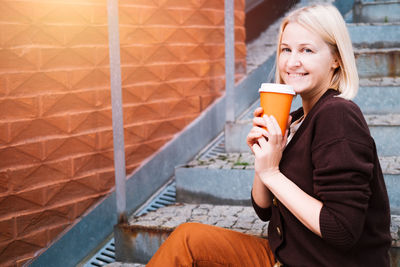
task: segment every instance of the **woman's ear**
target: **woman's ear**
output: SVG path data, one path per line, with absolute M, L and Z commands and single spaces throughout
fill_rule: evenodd
M 337 69 L 340 65 L 340 64 L 339 60 L 337 56 L 334 56 L 333 62 L 332 63 L 332 67 L 333 69 Z

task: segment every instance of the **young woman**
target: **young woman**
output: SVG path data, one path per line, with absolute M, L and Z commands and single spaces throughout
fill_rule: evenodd
M 255 175 L 251 196 L 255 211 L 262 220 L 269 221 L 267 240 L 211 226 L 190 223 L 179 226 L 166 241 L 147 266 L 354 266 L 390 266 L 388 253 L 391 243 L 389 202 L 375 146 L 361 111 L 350 99 L 355 96 L 358 88 L 358 78 L 352 46 L 344 21 L 337 9 L 330 5 L 314 5 L 291 12 L 282 22 L 278 39 L 276 73 L 276 83 L 291 84 L 302 100 L 302 108 L 292 113 L 289 129 L 283 137 L 276 119 L 267 116 L 261 117 L 262 108 L 255 110 L 254 126 L 246 139 L 255 156 Z

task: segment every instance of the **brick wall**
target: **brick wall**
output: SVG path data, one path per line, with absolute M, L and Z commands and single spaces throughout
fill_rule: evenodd
M 0 266 L 20 266 L 37 255 L 47 247 L 60 235 L 75 223 L 83 213 L 111 191 L 114 185 L 113 166 L 113 149 L 109 76 L 106 0 L 1 0 L 0 6 Z M 146 157 L 150 156 L 195 118 L 224 91 L 224 0 L 122 0 L 120 4 L 120 33 L 125 137 L 127 172 L 132 172 Z M 245 75 L 245 59 L 244 0 L 235 0 L 236 62 L 237 80 Z

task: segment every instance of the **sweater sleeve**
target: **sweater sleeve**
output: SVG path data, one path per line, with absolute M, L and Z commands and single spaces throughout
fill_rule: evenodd
M 312 152 L 312 161 L 315 168 L 313 172 L 314 186 L 314 192 L 323 203 L 323 205 L 320 215 L 320 226 L 322 237 L 325 241 L 338 248 L 344 250 L 350 249 L 358 240 L 361 235 L 364 225 L 366 213 L 371 192 L 369 184 L 373 176 L 374 160 L 374 151 L 370 144 L 372 139 L 369 136 L 369 132 L 365 129 L 365 125 L 355 123 L 351 119 L 352 115 L 348 113 L 342 116 L 335 116 L 329 121 L 325 121 L 318 126 L 323 128 L 323 138 L 318 140 L 319 144 L 315 146 Z M 352 131 L 347 136 L 346 131 Z
M 272 209 L 271 207 L 265 208 L 261 208 L 263 207 L 258 206 L 254 200 L 252 193 L 251 194 L 251 199 L 253 207 L 258 217 L 263 221 L 269 221 L 271 217 L 272 213 Z

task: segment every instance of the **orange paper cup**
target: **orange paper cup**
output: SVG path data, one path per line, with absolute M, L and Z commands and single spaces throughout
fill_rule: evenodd
M 282 131 L 282 135 L 284 135 L 286 130 L 292 101 L 295 94 L 293 87 L 289 85 L 284 84 L 268 83 L 262 83 L 259 90 L 260 96 L 260 104 L 264 111 L 263 115 L 273 115 L 277 121 Z

